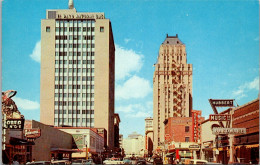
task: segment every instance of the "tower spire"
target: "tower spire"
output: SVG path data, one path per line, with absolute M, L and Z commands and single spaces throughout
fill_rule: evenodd
M 68 7 L 69 5 L 69 9 L 74 9 L 74 5 L 73 0 L 69 0 Z

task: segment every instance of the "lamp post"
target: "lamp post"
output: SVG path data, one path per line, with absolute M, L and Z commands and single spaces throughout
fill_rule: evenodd
M 88 160 L 88 149 L 87 140 L 86 143 L 86 160 Z

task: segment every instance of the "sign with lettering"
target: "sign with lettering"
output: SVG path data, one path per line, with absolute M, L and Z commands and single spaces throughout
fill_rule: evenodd
M 4 122 L 7 123 L 5 125 L 5 129 L 17 129 L 22 130 L 24 127 L 24 119 L 8 119 Z
M 105 19 L 104 13 L 80 13 L 82 14 L 76 13 L 78 14 L 57 14 L 56 17 L 58 19 Z
M 212 121 L 230 121 L 231 119 L 231 115 L 219 114 L 215 115 L 217 114 L 212 114 L 209 116 L 209 120 Z
M 233 103 L 234 99 L 220 99 L 222 100 L 218 99 L 210 99 L 211 102 L 213 106 L 218 107 L 233 107 L 234 106 Z
M 25 129 L 24 131 L 25 137 L 29 139 L 33 139 L 37 138 L 41 136 L 41 130 L 39 129 Z
M 198 145 L 190 145 L 189 148 L 191 150 L 196 150 L 200 149 L 200 146 Z
M 246 128 L 226 128 L 216 127 L 211 130 L 214 132 L 212 133 L 216 135 L 221 134 L 246 134 Z

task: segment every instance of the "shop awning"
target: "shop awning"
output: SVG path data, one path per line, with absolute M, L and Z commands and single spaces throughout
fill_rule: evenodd
M 81 150 L 70 149 L 62 148 L 51 148 L 51 152 L 68 152 L 72 153 L 79 152 L 84 152 Z
M 259 144 L 252 144 L 250 145 L 241 145 L 235 146 L 235 149 L 243 147 L 250 148 L 254 148 L 259 147 Z

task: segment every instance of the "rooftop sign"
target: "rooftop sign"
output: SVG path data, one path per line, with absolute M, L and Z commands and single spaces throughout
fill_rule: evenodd
M 218 107 L 233 107 L 234 106 L 233 103 L 234 100 L 232 99 L 220 99 L 222 100 L 218 99 L 210 99 L 210 103 L 211 102 L 213 106 Z
M 80 13 L 82 14 L 77 13 L 75 14 L 57 14 L 56 17 L 58 19 L 105 19 L 105 17 L 103 13 Z

